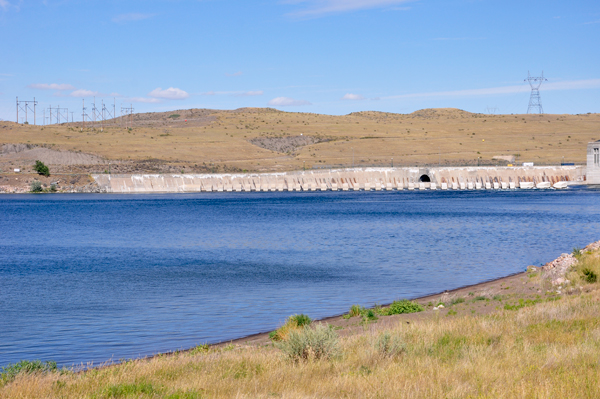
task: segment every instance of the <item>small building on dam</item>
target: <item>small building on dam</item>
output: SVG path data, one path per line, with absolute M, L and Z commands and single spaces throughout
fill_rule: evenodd
M 588 143 L 587 150 L 587 175 L 586 179 L 588 184 L 600 185 L 600 140 Z

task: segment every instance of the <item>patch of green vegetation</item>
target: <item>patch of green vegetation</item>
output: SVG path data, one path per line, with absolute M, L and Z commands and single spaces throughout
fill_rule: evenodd
M 504 307 L 505 310 L 518 310 L 525 307 L 532 306 L 538 303 L 542 302 L 542 300 L 540 299 L 528 299 L 526 300 L 522 298 L 520 298 L 517 304 L 505 304 Z
M 588 252 L 584 253 L 581 249 L 578 258 L 578 262 L 574 266 L 572 271 L 567 278 L 577 285 L 576 281 L 579 280 L 589 284 L 594 284 L 598 282 L 598 275 L 600 275 L 600 255 Z
M 39 360 L 30 361 L 24 360 L 19 362 L 7 365 L 0 370 L 0 382 L 8 382 L 13 380 L 18 374 L 26 374 L 48 372 L 55 372 L 60 371 L 57 366 L 57 363 L 52 361 L 47 361 L 43 362 Z
M 588 268 L 584 268 L 582 271 L 583 277 L 582 275 L 583 280 L 587 282 L 588 283 L 596 283 L 597 281 L 597 274 L 592 270 Z
M 39 193 L 43 192 L 42 184 L 40 181 L 36 180 L 34 180 L 30 185 L 30 192 L 35 193 Z
M 451 306 L 454 305 L 458 304 L 466 302 L 465 301 L 465 299 L 461 297 L 459 297 L 451 300 L 450 304 Z
M 312 323 L 312 319 L 308 316 L 303 314 L 297 314 L 289 317 L 284 325 L 276 330 L 269 333 L 269 338 L 274 341 L 280 341 L 285 340 L 291 331 L 299 329 Z
M 189 353 L 192 355 L 207 353 L 209 352 L 210 348 L 211 347 L 207 344 L 201 344 L 191 349 Z
M 450 309 L 447 314 L 449 316 L 453 316 L 457 314 L 457 312 L 455 311 L 456 310 Z
M 582 249 L 578 247 L 574 247 L 572 251 L 572 255 L 577 258 L 581 257 L 581 255 L 583 255 Z
M 109 398 L 134 397 L 138 397 L 142 394 L 149 395 L 155 395 L 159 393 L 159 390 L 155 389 L 153 385 L 149 383 L 141 382 L 143 383 L 131 384 L 118 384 L 112 385 L 108 387 L 104 390 L 104 395 Z
M 180 114 L 173 114 L 168 117 L 168 118 L 175 119 L 180 117 Z
M 38 160 L 35 161 L 34 169 L 38 174 L 43 175 L 47 177 L 50 175 L 49 168 L 42 162 Z
M 485 296 L 480 295 L 480 296 L 475 297 L 474 300 L 475 301 L 482 301 L 487 300 L 487 297 Z
M 188 390 L 186 391 L 178 391 L 169 395 L 164 398 L 168 399 L 202 399 L 204 396 L 200 393 L 194 390 Z
M 413 313 L 420 312 L 424 310 L 422 306 L 415 302 L 407 300 L 401 300 L 399 301 L 394 301 L 388 308 L 380 310 L 382 315 L 391 315 L 398 314 Z

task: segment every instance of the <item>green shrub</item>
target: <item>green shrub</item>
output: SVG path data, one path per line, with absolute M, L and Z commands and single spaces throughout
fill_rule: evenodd
M 35 180 L 31 183 L 30 187 L 30 191 L 33 193 L 39 193 L 43 191 L 42 185 L 40 181 Z
M 578 261 L 574 266 L 573 270 L 577 275 L 581 281 L 593 284 L 598 282 L 598 275 L 600 275 L 600 252 L 589 252 L 583 253 L 578 257 Z M 575 280 L 571 278 L 572 281 L 576 281 Z
M 174 119 L 181 117 L 180 116 L 180 114 L 173 114 L 168 117 Z
M 13 380 L 18 374 L 29 374 L 37 372 L 53 372 L 58 370 L 56 362 L 49 361 L 43 362 L 39 360 L 30 361 L 24 360 L 17 363 L 7 365 L 1 369 L 0 376 L 0 380 L 5 382 Z
M 53 192 L 57 192 L 57 189 L 56 184 L 51 184 L 49 191 L 55 193 Z
M 358 305 L 352 305 L 348 314 L 350 318 L 351 317 L 361 316 L 365 309 L 362 306 Z
M 50 175 L 49 170 L 49 168 L 42 162 L 38 160 L 35 161 L 34 169 L 38 174 L 46 176 L 46 177 Z
M 461 297 L 457 298 L 455 298 L 451 300 L 450 305 L 456 305 L 454 304 L 464 303 L 465 301 L 465 299 Z
M 202 353 L 206 353 L 210 351 L 210 346 L 207 344 L 201 344 L 191 349 L 189 353 L 192 355 L 200 354 Z
M 300 315 L 296 315 L 290 316 L 290 320 L 293 320 L 298 327 L 302 327 L 306 325 L 308 325 L 312 323 L 312 319 L 308 316 L 303 314 L 298 314 Z
M 291 330 L 286 340 L 276 343 L 276 345 L 284 354 L 289 359 L 293 361 L 307 360 L 330 359 L 336 357 L 340 354 L 338 334 L 331 328 L 323 324 L 318 324 L 315 326 L 306 325 L 300 329 Z
M 583 276 L 583 280 L 589 283 L 596 283 L 597 279 L 597 274 L 592 270 L 588 268 L 584 268 L 582 271 Z
M 292 330 L 296 330 L 311 324 L 312 320 L 309 316 L 303 314 L 299 314 L 290 316 L 282 326 L 276 330 L 269 333 L 269 338 L 274 341 L 279 341 L 286 340 L 289 334 Z
M 382 315 L 389 315 L 409 313 L 414 313 L 423 311 L 423 307 L 418 303 L 407 300 L 402 300 L 400 301 L 395 301 L 386 309 L 382 309 L 381 312 Z
M 379 335 L 376 339 L 374 343 L 374 347 L 377 352 L 383 357 L 394 357 L 398 355 L 404 351 L 404 346 L 398 336 L 392 336 L 388 331 Z

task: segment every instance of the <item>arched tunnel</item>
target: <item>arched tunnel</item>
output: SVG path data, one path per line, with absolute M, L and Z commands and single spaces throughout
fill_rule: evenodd
M 419 181 L 419 182 L 423 182 L 427 183 L 431 182 L 431 181 L 430 177 L 426 174 L 424 174 L 420 176 Z

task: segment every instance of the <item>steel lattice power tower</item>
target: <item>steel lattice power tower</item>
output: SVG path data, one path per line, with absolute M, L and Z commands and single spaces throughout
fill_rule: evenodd
M 542 83 L 548 80 L 543 77 L 543 70 L 541 77 L 532 77 L 528 70 L 528 78 L 523 80 L 529 82 L 531 89 L 531 93 L 528 107 L 527 114 L 535 113 L 544 114 L 540 96 L 539 89 Z

